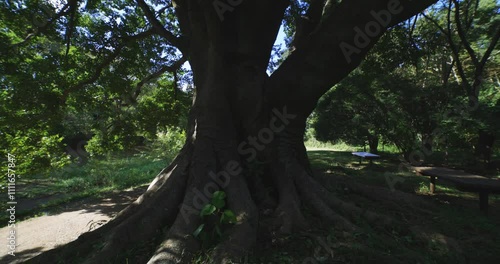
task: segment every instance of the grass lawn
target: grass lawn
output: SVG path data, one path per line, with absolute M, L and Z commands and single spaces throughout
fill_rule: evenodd
M 302 263 L 436 263 L 479 263 L 500 263 L 500 220 L 500 196 L 490 196 L 490 216 L 485 216 L 479 211 L 477 194 L 458 191 L 453 185 L 439 182 L 434 195 L 429 193 L 429 180 L 406 170 L 400 170 L 398 155 L 391 153 L 381 153 L 382 158 L 370 164 L 366 160 L 359 164 L 359 159 L 352 156 L 350 152 L 360 150 L 344 145 L 338 150 L 327 149 L 334 146 L 322 145 L 308 148 L 308 154 L 315 172 L 334 195 L 363 209 L 390 216 L 404 225 L 404 229 L 381 228 L 361 218 L 354 223 L 363 229 L 357 233 L 348 233 L 334 229 L 331 225 L 314 220 L 315 216 L 304 212 L 313 225 L 307 233 L 295 234 L 274 243 L 258 246 L 254 254 L 241 263 Z M 373 200 L 358 194 L 349 188 L 353 184 L 359 184 L 377 190 L 383 189 L 387 193 L 397 197 L 403 194 L 423 202 L 412 204 L 396 198 L 390 202 Z M 204 263 L 205 257 L 201 255 L 196 263 Z
M 86 164 L 82 166 L 71 164 L 65 168 L 27 177 L 22 176 L 16 183 L 16 199 L 18 203 L 16 213 L 17 220 L 21 220 L 42 214 L 55 208 L 59 205 L 67 202 L 92 196 L 95 197 L 100 197 L 110 193 L 144 185 L 149 184 L 152 180 L 165 166 L 169 164 L 170 159 L 143 154 L 112 156 L 100 159 L 92 159 Z M 0 227 L 7 225 L 7 214 L 0 215 Z M 5 210 L 7 205 L 6 194 L 1 197 L 1 209 Z
M 370 164 L 367 160 L 359 164 L 359 159 L 351 155 L 351 151 L 308 150 L 312 166 L 321 177 L 332 192 L 345 201 L 353 203 L 362 208 L 389 215 L 407 225 L 413 232 L 375 228 L 361 219 L 357 224 L 363 227 L 363 232 L 359 234 L 339 234 L 327 227 L 320 233 L 324 241 L 331 241 L 328 245 L 334 249 L 333 254 L 326 260 L 322 262 L 320 258 L 315 258 L 315 262 L 295 262 L 298 263 L 500 263 L 500 228 L 499 195 L 490 195 L 490 216 L 485 216 L 478 209 L 478 194 L 461 192 L 449 184 L 438 182 L 435 195 L 429 193 L 429 180 L 404 169 L 395 153 L 381 153 L 382 158 Z M 409 207 L 402 201 L 391 206 L 380 202 L 371 200 L 348 189 L 349 183 L 366 185 L 372 188 L 382 188 L 395 193 L 404 192 L 430 203 L 432 207 L 427 208 L 416 205 Z M 313 247 L 308 247 L 309 253 L 305 256 L 313 256 L 316 250 L 325 250 L 320 243 L 306 240 L 306 245 L 312 243 Z

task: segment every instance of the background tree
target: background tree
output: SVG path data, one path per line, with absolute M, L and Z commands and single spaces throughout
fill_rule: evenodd
M 366 129 L 362 126 L 377 127 L 381 138 L 397 146 L 406 156 L 414 150 L 423 149 L 427 154 L 440 151 L 452 155 L 454 160 L 462 160 L 462 165 L 473 164 L 475 160 L 474 153 L 486 160 L 490 160 L 496 132 L 497 98 L 494 78 L 490 71 L 496 68 L 495 46 L 498 40 L 499 29 L 497 21 L 498 15 L 498 5 L 493 1 L 442 1 L 439 5 L 412 19 L 384 36 L 371 51 L 358 70 L 340 83 L 332 91 L 335 95 L 326 95 L 318 104 L 316 131 L 319 138 L 325 140 L 334 140 L 338 138 L 335 134 L 328 136 L 336 119 L 346 120 L 342 127 L 349 127 L 342 139 L 351 141 L 360 133 L 352 133 L 357 129 Z M 349 109 L 348 104 L 368 106 L 372 111 L 368 111 L 363 107 L 350 107 L 357 110 L 359 115 L 367 117 L 363 122 L 358 122 L 353 112 L 345 117 L 340 109 Z M 342 98 L 338 110 L 333 110 L 336 106 L 330 103 L 337 98 Z M 349 139 L 349 131 L 355 136 Z M 470 28 L 477 28 L 474 34 Z M 435 138 L 439 133 L 442 138 Z
M 468 99 L 468 105 L 475 110 L 458 125 L 454 123 L 449 131 L 468 131 L 464 135 L 476 134 L 472 137 L 457 136 L 460 140 L 467 143 L 461 145 L 467 149 L 476 149 L 476 155 L 481 156 L 489 164 L 495 139 L 498 135 L 495 123 L 492 118 L 499 112 L 494 106 L 498 100 L 491 92 L 494 86 L 490 68 L 495 70 L 498 58 L 492 55 L 499 43 L 500 33 L 499 7 L 497 1 L 461 1 L 451 0 L 442 2 L 441 8 L 429 14 L 422 14 L 443 36 L 446 41 L 447 52 L 451 58 L 450 69 L 458 83 L 461 87 Z M 488 93 L 487 97 L 481 96 L 482 91 Z
M 190 78 L 188 72 L 181 68 L 185 58 L 169 65 L 168 60 L 180 58 L 172 49 L 164 49 L 159 38 L 146 39 L 152 32 L 143 33 L 128 39 L 121 36 L 127 32 L 136 33 L 142 25 L 138 16 L 116 13 L 117 9 L 125 8 L 126 3 L 116 2 L 111 6 L 100 6 L 95 1 L 79 8 L 87 11 L 74 13 L 78 26 L 73 32 L 68 45 L 64 29 L 69 26 L 64 19 L 71 13 L 73 2 L 64 3 L 53 1 L 57 6 L 53 7 L 45 1 L 8 2 L 1 4 L 0 13 L 2 17 L 0 24 L 3 30 L 0 36 L 0 44 L 4 47 L 0 53 L 2 76 L 0 80 L 2 107 L 2 117 L 0 121 L 1 153 L 9 152 L 23 158 L 18 165 L 18 174 L 28 174 L 43 171 L 49 167 L 61 167 L 69 163 L 71 158 L 83 161 L 90 155 L 101 155 L 120 150 L 131 150 L 145 141 L 154 141 L 157 132 L 164 132 L 171 127 L 178 126 L 185 128 L 187 107 L 190 103 L 192 90 L 186 84 Z M 131 43 L 138 39 L 143 39 L 142 43 Z M 91 144 L 84 147 L 89 139 Z
M 423 60 L 425 54 L 409 44 L 411 27 L 402 25 L 392 30 L 383 36 L 358 69 L 337 85 L 320 100 L 317 109 L 317 121 L 314 127 L 319 140 L 335 140 L 340 139 L 353 144 L 359 144 L 365 142 L 371 143 L 370 151 L 375 151 L 379 139 L 397 146 L 406 157 L 419 143 L 419 138 L 428 136 L 436 126 L 433 114 L 439 112 L 442 105 L 449 95 L 439 90 L 439 85 L 433 84 L 429 86 L 429 80 L 415 77 L 419 62 Z M 335 136 L 334 131 L 342 131 L 342 137 Z M 342 127 L 337 129 L 330 129 L 337 126 Z M 339 126 L 338 121 L 344 122 Z

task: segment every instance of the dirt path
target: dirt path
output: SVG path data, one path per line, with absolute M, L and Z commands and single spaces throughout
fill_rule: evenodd
M 17 245 L 14 256 L 9 255 L 7 246 L 9 233 L 12 229 L 5 227 L 0 229 L 0 236 L 4 245 L 0 247 L 0 263 L 22 263 L 28 259 L 53 248 L 59 245 L 65 244 L 74 240 L 81 234 L 95 228 L 108 221 L 121 210 L 143 193 L 147 186 L 112 194 L 103 199 L 88 198 L 63 205 L 55 212 L 42 216 L 16 223 L 16 241 Z

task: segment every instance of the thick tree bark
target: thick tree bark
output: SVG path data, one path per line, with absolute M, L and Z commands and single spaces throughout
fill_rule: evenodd
M 368 50 L 388 27 L 406 19 L 435 1 L 396 1 L 405 8 L 392 15 L 390 20 L 368 44 L 346 60 L 340 45 L 344 42 L 351 43 L 356 36 L 355 27 L 363 27 L 375 18 L 369 12 L 385 10 L 392 1 L 379 0 L 366 2 L 359 0 L 344 1 L 332 10 L 325 6 L 324 15 L 314 31 L 301 40 L 301 44 L 270 78 L 266 73 L 271 50 L 288 2 L 284 0 L 228 1 L 233 5 L 231 11 L 220 12 L 211 1 L 178 0 L 175 7 L 187 45 L 182 48 L 187 52 L 194 75 L 196 94 L 189 118 L 188 135 L 184 148 L 172 164 L 158 175 L 144 194 L 109 223 L 69 244 L 33 259 L 33 263 L 53 263 L 54 259 L 71 260 L 82 258 L 85 263 L 122 262 L 124 250 L 144 241 L 159 242 L 148 263 L 187 263 L 203 245 L 192 234 L 203 221 L 198 214 L 215 190 L 223 190 L 227 195 L 227 207 L 237 215 L 237 223 L 222 230 L 222 239 L 211 252 L 211 260 L 215 263 L 225 263 L 248 254 L 255 243 L 257 230 L 265 223 L 271 223 L 266 228 L 279 234 L 286 234 L 307 228 L 307 221 L 301 211 L 304 206 L 309 207 L 313 213 L 340 228 L 353 231 L 359 228 L 349 220 L 364 217 L 383 224 L 394 225 L 391 219 L 337 199 L 314 178 L 303 142 L 305 122 L 320 96 L 357 66 Z M 161 230 L 166 227 L 168 231 L 163 234 Z M 95 250 L 95 245 L 103 245 Z

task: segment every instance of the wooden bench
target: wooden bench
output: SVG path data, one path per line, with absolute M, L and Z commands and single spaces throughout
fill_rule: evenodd
M 362 158 L 363 158 L 370 161 L 370 164 L 372 164 L 372 160 L 380 158 L 380 156 L 378 155 L 367 152 L 352 152 L 352 155 L 355 156 L 359 157 L 359 161 L 360 165 L 361 163 Z
M 492 179 L 477 175 L 472 174 L 462 171 L 438 167 L 413 167 L 417 175 L 430 177 L 430 192 L 434 193 L 435 189 L 436 179 L 444 180 L 453 183 L 458 189 L 462 191 L 479 193 L 479 202 L 480 210 L 487 214 L 488 210 L 488 198 L 489 194 L 500 194 L 500 180 Z

